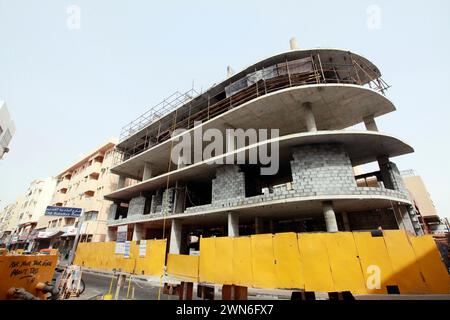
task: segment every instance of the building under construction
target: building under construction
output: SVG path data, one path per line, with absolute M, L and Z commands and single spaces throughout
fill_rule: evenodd
M 118 226 L 128 225 L 128 241 L 168 237 L 170 253 L 186 254 L 199 248 L 194 239 L 199 236 L 231 236 L 283 232 L 327 232 L 384 229 L 404 229 L 415 236 L 423 233 L 397 166 L 390 159 L 413 152 L 413 148 L 398 138 L 378 131 L 375 118 L 396 110 L 393 104 L 386 96 L 388 85 L 381 79 L 381 72 L 372 62 L 360 55 L 341 49 L 320 49 L 300 50 L 292 47 L 289 51 L 273 55 L 255 63 L 201 93 L 192 90 L 184 94 L 176 93 L 122 129 L 121 141 L 116 147 L 116 161 L 111 171 L 119 176 L 119 188 L 104 197 L 114 202 L 108 220 L 108 240 L 115 241 Z M 277 144 L 279 152 L 279 169 L 275 175 L 261 175 L 262 164 L 217 164 L 200 157 L 199 161 L 171 161 L 171 152 L 181 136 L 172 135 L 178 129 L 187 129 L 180 135 L 195 138 L 195 129 L 205 130 L 213 128 L 223 133 L 229 128 L 254 129 L 279 129 L 279 135 L 253 145 L 246 143 L 242 149 L 228 149 L 221 154 L 213 154 L 216 159 L 244 154 L 247 159 L 249 151 L 265 144 Z M 378 164 L 378 171 L 355 175 L 354 167 L 371 163 Z M 362 122 L 367 130 L 354 130 L 350 128 Z M 130 185 L 128 179 L 138 180 Z

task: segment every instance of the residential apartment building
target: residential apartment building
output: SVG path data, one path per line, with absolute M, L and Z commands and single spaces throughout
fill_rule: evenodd
M 444 232 L 448 232 L 448 222 L 444 222 L 439 216 L 434 204 L 423 180 L 421 176 L 417 174 L 414 170 L 405 170 L 401 172 L 407 189 L 413 202 L 414 206 L 421 216 L 422 222 L 426 231 L 430 233 Z
M 11 247 L 11 242 L 14 242 L 18 240 L 18 234 L 13 235 L 13 233 L 16 229 L 19 219 L 20 214 L 20 210 L 22 207 L 25 197 L 21 196 L 16 199 L 16 201 L 6 206 L 0 214 L 0 245 L 5 246 Z
M 5 153 L 9 152 L 9 145 L 16 130 L 14 122 L 11 118 L 9 111 L 4 101 L 0 101 L 0 160 L 2 159 Z
M 111 202 L 104 199 L 104 195 L 109 193 L 117 187 L 117 176 L 109 174 L 114 155 L 113 151 L 116 143 L 113 138 L 90 152 L 80 160 L 75 162 L 57 175 L 57 185 L 50 204 L 54 206 L 74 207 L 85 209 L 82 221 L 80 242 L 97 242 L 105 240 L 107 216 Z M 50 247 L 59 249 L 63 254 L 67 255 L 72 245 L 78 226 L 78 218 L 72 218 L 49 216 L 44 216 L 39 219 L 36 229 L 40 232 L 37 233 L 38 249 Z
M 11 243 L 13 249 L 24 249 L 30 251 L 32 250 L 35 243 L 35 239 L 37 235 L 37 231 L 35 228 L 39 219 L 44 215 L 46 208 L 51 202 L 55 189 L 56 183 L 56 179 L 52 177 L 34 180 L 29 186 L 25 195 L 24 195 L 22 204 L 19 208 L 19 215 L 16 227 L 13 232 L 13 235 L 18 235 Z
M 115 148 L 121 156 L 111 169 L 122 181 L 126 178 L 138 179 L 139 183 L 129 186 L 119 183 L 119 188 L 106 195 L 106 199 L 114 201 L 108 221 L 108 239 L 115 240 L 118 226 L 127 226 L 129 240 L 136 240 L 169 237 L 169 252 L 187 254 L 196 246 L 189 242 L 195 236 L 233 236 L 272 232 L 328 232 L 385 229 L 403 229 L 412 234 L 422 234 L 422 229 L 399 171 L 392 158 L 414 152 L 411 146 L 392 135 L 378 131 L 376 118 L 395 111 L 395 106 L 386 96 L 388 85 L 382 80 L 380 70 L 369 60 L 348 50 L 332 49 L 293 49 L 274 55 L 255 63 L 199 94 L 194 92 L 176 93 L 123 128 L 120 141 Z M 221 147 L 228 140 L 227 129 L 280 130 L 278 135 L 261 137 L 257 143 L 244 139 L 243 145 L 237 148 L 235 144 L 206 156 L 196 149 L 195 142 L 175 161 L 171 159 L 175 147 L 184 139 L 196 142 L 196 133 L 211 129 L 227 138 L 218 143 Z M 249 151 L 260 150 L 261 146 L 277 149 L 279 156 L 279 170 L 274 174 L 265 176 L 261 173 L 266 164 L 249 162 Z M 353 167 L 375 163 L 378 171 L 355 173 Z M 348 130 L 359 123 L 365 124 L 365 130 Z M 235 160 L 241 155 L 247 160 L 243 165 Z M 206 141 L 200 141 L 200 148 L 205 147 Z M 234 159 L 231 163 L 224 161 L 230 157 Z M 186 129 L 182 132 L 175 133 L 175 129 Z

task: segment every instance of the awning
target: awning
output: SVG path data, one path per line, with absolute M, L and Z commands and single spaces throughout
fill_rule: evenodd
M 72 226 L 68 227 L 65 227 L 64 230 L 65 232 L 60 236 L 62 237 L 75 236 L 77 232 L 77 228 Z
M 51 238 L 62 235 L 64 232 L 59 230 L 57 231 L 49 231 L 39 232 L 37 237 L 35 238 L 38 239 L 42 239 Z

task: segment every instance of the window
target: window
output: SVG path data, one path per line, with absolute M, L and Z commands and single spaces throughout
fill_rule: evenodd
M 85 215 L 85 221 L 93 221 L 97 220 L 98 212 L 96 211 L 89 211 L 91 212 L 86 212 Z

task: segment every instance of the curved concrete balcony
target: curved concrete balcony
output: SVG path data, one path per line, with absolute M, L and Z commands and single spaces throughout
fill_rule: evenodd
M 123 128 L 121 141 L 116 147 L 123 155 L 116 160 L 120 162 L 125 161 L 144 151 L 169 139 L 172 130 L 179 128 L 192 129 L 197 121 L 205 122 L 217 118 L 231 110 L 253 101 L 287 89 L 336 84 L 341 86 L 350 85 L 369 88 L 375 91 L 383 93 L 388 87 L 381 78 L 381 74 L 377 67 L 367 59 L 359 55 L 346 50 L 334 49 L 310 49 L 308 50 L 292 50 L 274 55 L 257 62 L 209 89 L 205 92 L 195 97 L 176 99 L 168 99 L 159 104 L 162 110 L 150 110 Z M 339 100 L 339 95 L 324 97 L 327 93 L 323 93 L 323 97 L 318 96 L 310 98 L 327 99 L 329 104 L 335 100 Z M 298 105 L 306 100 L 301 99 L 294 102 L 298 110 Z M 336 123 L 332 129 L 342 129 L 341 124 Z M 381 110 L 376 110 L 365 116 L 375 115 Z M 286 98 L 281 100 L 289 100 L 289 93 Z M 240 128 L 248 127 L 241 124 Z M 270 110 L 274 105 L 268 105 Z M 265 101 L 269 103 L 274 101 Z
M 312 216 L 321 216 L 323 212 L 322 203 L 326 201 L 332 201 L 335 212 L 356 212 L 390 208 L 398 204 L 411 205 L 408 195 L 400 191 L 381 188 L 356 188 L 352 194 L 327 194 L 319 195 L 301 194 L 293 190 L 284 190 L 277 193 L 238 199 L 223 200 L 217 203 L 187 208 L 184 213 L 174 214 L 166 214 L 162 213 L 130 216 L 126 218 L 114 220 L 108 220 L 107 225 L 114 226 L 132 223 L 151 222 L 159 227 L 164 219 L 183 219 L 183 224 L 192 224 L 199 225 L 213 223 L 227 222 L 227 212 L 238 213 L 241 221 L 245 221 L 246 216 L 250 219 L 256 217 L 267 217 L 285 219 Z
M 322 131 L 329 130 L 340 130 L 354 125 L 363 122 L 365 117 L 372 116 L 377 117 L 395 110 L 394 106 L 390 100 L 378 92 L 358 85 L 338 84 L 317 84 L 283 89 L 254 99 L 245 103 L 199 125 L 183 133 L 156 145 L 111 168 L 112 173 L 140 180 L 142 179 L 145 161 L 151 163 L 154 175 L 161 174 L 167 172 L 171 146 L 174 141 L 189 135 L 190 139 L 194 142 L 194 133 L 198 130 L 218 129 L 225 137 L 225 129 L 230 128 L 279 129 L 280 136 L 307 131 L 306 118 L 306 113 L 302 106 L 303 102 L 310 102 L 318 130 Z
M 276 142 L 279 144 L 279 160 L 280 166 L 289 163 L 292 148 L 303 145 L 320 144 L 339 144 L 343 146 L 347 153 L 352 165 L 355 166 L 376 161 L 381 156 L 394 157 L 414 152 L 413 148 L 404 142 L 394 136 L 383 133 L 370 131 L 351 131 L 338 130 L 334 131 L 323 131 L 295 133 L 264 141 L 230 152 L 172 171 L 159 175 L 129 187 L 123 188 L 116 191 L 105 196 L 105 199 L 115 201 L 128 200 L 138 195 L 143 192 L 150 191 L 165 187 L 169 178 L 169 186 L 173 186 L 177 180 L 187 181 L 206 180 L 214 178 L 219 160 L 221 160 L 225 163 L 224 159 L 231 156 L 236 157 L 240 154 L 244 154 L 247 160 L 251 151 L 256 151 L 258 147 Z

